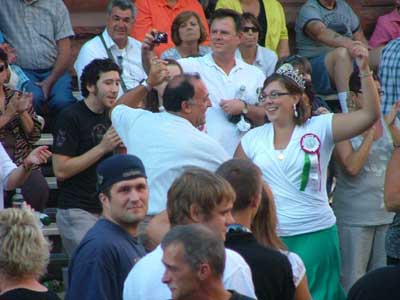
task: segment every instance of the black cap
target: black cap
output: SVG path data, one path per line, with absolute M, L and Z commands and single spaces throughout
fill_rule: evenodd
M 143 177 L 147 178 L 144 166 L 141 160 L 137 157 L 133 155 L 125 154 L 116 154 L 102 161 L 97 167 L 97 193 L 103 192 L 107 188 L 111 186 L 115 183 L 125 180 Z

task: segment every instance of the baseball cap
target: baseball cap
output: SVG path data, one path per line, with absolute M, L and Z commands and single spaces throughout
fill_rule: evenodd
M 116 154 L 102 161 L 97 167 L 97 194 L 104 191 L 107 188 L 111 186 L 115 183 L 125 180 L 141 177 L 147 178 L 144 166 L 141 160 L 136 156 L 128 154 Z

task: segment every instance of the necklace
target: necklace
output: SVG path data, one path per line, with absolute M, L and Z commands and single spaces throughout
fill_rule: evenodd
M 277 155 L 278 160 L 283 160 L 284 158 L 283 151 L 285 150 L 277 150 L 279 151 L 278 156 Z

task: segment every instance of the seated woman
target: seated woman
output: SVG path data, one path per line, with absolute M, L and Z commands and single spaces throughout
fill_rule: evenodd
M 175 45 L 175 47 L 168 49 L 161 54 L 161 59 L 172 59 L 176 60 L 183 58 L 197 56 L 203 56 L 211 51 L 210 47 L 199 45 L 207 39 L 207 31 L 198 14 L 192 11 L 185 11 L 176 16 L 171 27 L 171 37 Z
M 236 157 L 249 159 L 259 166 L 263 174 L 263 178 L 270 186 L 276 200 L 278 223 L 277 232 L 290 251 L 294 252 L 300 256 L 305 264 L 310 290 L 314 300 L 338 300 L 345 299 L 345 294 L 340 284 L 340 259 L 339 244 L 335 216 L 329 205 L 326 189 L 327 169 L 329 160 L 335 144 L 358 135 L 374 124 L 380 118 L 379 97 L 369 68 L 368 51 L 361 43 L 356 42 L 351 52 L 360 70 L 362 91 L 365 96 L 365 101 L 362 109 L 346 114 L 324 114 L 310 118 L 309 110 L 305 106 L 304 97 L 305 83 L 301 76 L 290 66 L 283 65 L 272 75 L 266 79 L 261 95 L 261 103 L 270 122 L 262 126 L 250 130 L 242 139 L 235 153 Z
M 22 300 L 60 300 L 57 295 L 39 282 L 39 278 L 45 273 L 49 260 L 50 254 L 48 241 L 44 237 L 39 227 L 38 221 L 34 214 L 28 209 L 11 208 L 0 211 L 0 300 L 11 300 L 15 299 Z
M 40 139 L 41 133 L 41 123 L 36 115 L 32 106 L 32 95 L 18 92 L 5 87 L 6 77 L 7 79 L 8 59 L 7 54 L 0 48 L 0 140 L 10 157 L 17 165 L 23 164 L 24 160 L 32 150 L 35 142 Z M 25 200 L 36 210 L 40 211 L 44 209 L 48 199 L 49 192 L 47 183 L 41 172 L 40 168 L 36 166 L 22 187 L 22 194 Z M 14 193 L 7 193 L 5 199 L 6 208 L 11 206 L 11 198 Z
M 247 12 L 252 13 L 257 18 L 261 28 L 259 44 L 276 52 L 279 58 L 287 56 L 290 54 L 288 38 L 288 33 L 286 23 L 285 13 L 282 6 L 279 1 L 275 0 L 217 0 L 216 9 L 223 8 L 227 8 L 232 9 L 240 13 Z
M 265 75 L 267 77 L 273 73 L 278 59 L 276 54 L 272 50 L 258 45 L 261 28 L 257 19 L 253 14 L 249 13 L 243 13 L 241 17 L 240 42 L 239 48 L 236 51 L 236 57 L 241 59 L 247 63 L 255 66 L 259 68 Z
M 276 232 L 277 224 L 277 219 L 275 205 L 272 192 L 267 184 L 265 182 L 263 186 L 261 203 L 252 224 L 251 229 L 255 237 L 259 243 L 284 253 L 288 258 L 292 268 L 293 279 L 295 287 L 296 287 L 294 300 L 311 300 L 311 295 L 308 286 L 307 278 L 305 273 L 306 271 L 304 264 L 301 258 L 295 253 L 288 251 L 287 248 L 278 236 Z

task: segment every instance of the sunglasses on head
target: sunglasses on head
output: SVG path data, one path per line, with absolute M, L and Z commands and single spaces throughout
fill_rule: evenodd
M 252 31 L 254 33 L 258 33 L 259 31 L 257 27 L 253 26 L 244 26 L 243 28 L 242 26 L 242 31 L 248 33 L 246 32 Z
M 4 71 L 4 70 L 8 68 L 4 65 L 1 65 L 0 68 L 0 73 Z

